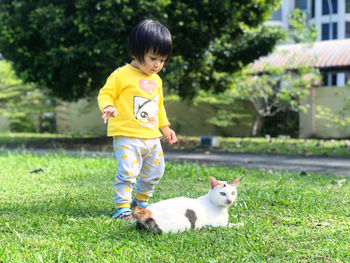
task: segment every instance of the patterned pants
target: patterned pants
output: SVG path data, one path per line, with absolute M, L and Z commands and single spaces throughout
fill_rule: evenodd
M 118 208 L 129 207 L 132 197 L 132 192 L 135 185 L 135 197 L 140 201 L 148 201 L 152 195 L 154 190 L 154 187 L 159 181 L 163 175 L 164 171 L 164 157 L 160 141 L 160 139 L 142 139 L 119 136 L 114 138 L 113 143 L 115 155 L 118 163 L 118 171 L 115 176 L 115 181 L 113 186 L 114 192 L 114 202 Z

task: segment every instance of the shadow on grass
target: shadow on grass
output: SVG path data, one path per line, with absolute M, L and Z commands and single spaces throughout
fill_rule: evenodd
M 111 217 L 115 212 L 112 207 L 113 203 L 108 207 L 105 205 L 101 205 L 101 207 L 97 207 L 96 205 L 92 205 L 88 202 L 82 202 L 82 200 L 76 200 L 72 198 L 66 199 L 56 198 L 52 198 L 48 200 L 24 202 L 19 203 L 5 202 L 0 209 L 0 215 L 3 216 L 27 217 L 31 217 L 64 216 L 82 218 L 97 218 L 105 216 L 106 217 Z

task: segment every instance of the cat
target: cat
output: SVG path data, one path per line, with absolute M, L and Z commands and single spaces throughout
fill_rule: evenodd
M 141 126 L 143 127 L 150 128 L 154 129 L 157 122 L 158 110 L 159 112 L 158 103 L 158 96 L 154 97 L 153 99 L 149 99 L 137 96 L 135 96 L 134 99 L 134 114 L 135 118 L 139 121 Z
M 228 219 L 228 209 L 233 203 L 237 196 L 237 187 L 241 178 L 240 176 L 229 182 L 217 181 L 212 175 L 209 179 L 210 185 L 210 189 L 207 194 L 196 199 L 181 197 L 165 200 L 149 205 L 146 209 L 141 207 L 137 207 L 132 210 L 132 214 L 136 220 L 136 228 L 140 229 L 142 228 L 159 234 L 172 232 L 173 233 L 179 233 L 191 229 L 199 229 L 205 226 L 217 227 L 222 226 L 229 226 Z

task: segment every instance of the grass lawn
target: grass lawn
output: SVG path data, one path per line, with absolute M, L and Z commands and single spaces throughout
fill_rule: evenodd
M 0 151 L 0 262 L 178 262 L 350 262 L 350 183 L 342 177 L 317 174 L 302 176 L 296 173 L 248 170 L 240 183 L 237 200 L 230 210 L 230 223 L 244 223 L 244 226 L 233 228 L 207 228 L 197 231 L 190 231 L 180 234 L 157 235 L 136 231 L 133 224 L 109 218 L 114 212 L 112 200 L 112 187 L 116 164 L 112 158 L 70 156 L 63 154 L 37 155 Z M 212 175 L 222 180 L 231 180 L 240 173 L 240 169 L 204 165 L 167 163 L 165 175 L 157 187 L 152 202 L 178 196 L 198 197 L 208 192 L 208 176 Z
M 199 148 L 200 137 L 184 136 L 178 136 L 180 142 L 170 145 L 164 142 L 163 147 L 167 150 L 211 151 L 216 152 L 243 152 L 264 153 L 281 154 L 311 156 L 333 156 L 350 157 L 350 140 L 335 140 L 313 139 L 292 139 L 270 138 L 220 138 L 220 147 L 212 148 Z M 87 135 L 83 136 L 79 136 L 56 134 L 15 133 L 0 133 L 0 146 L 8 147 L 55 148 L 61 148 L 65 149 L 70 148 L 78 149 L 107 150 L 112 148 L 112 142 L 111 138 L 104 137 L 96 138 Z

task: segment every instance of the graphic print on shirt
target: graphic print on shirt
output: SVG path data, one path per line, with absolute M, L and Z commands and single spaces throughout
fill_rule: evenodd
M 146 92 L 150 95 L 155 91 L 157 87 L 157 83 L 156 82 L 152 80 L 140 79 L 139 81 L 139 85 L 140 89 Z
M 159 109 L 158 104 L 158 95 L 152 99 L 136 96 L 134 98 L 134 115 L 137 120 L 139 120 L 141 126 L 154 129 L 155 126 L 158 120 L 158 113 Z

